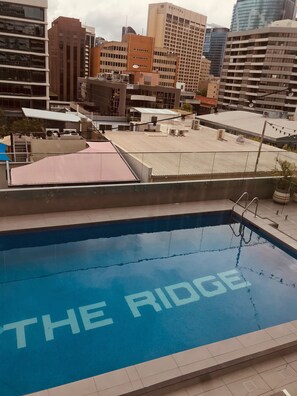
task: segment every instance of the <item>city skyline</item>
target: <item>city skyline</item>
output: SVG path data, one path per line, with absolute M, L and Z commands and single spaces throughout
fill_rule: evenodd
M 53 20 L 60 16 L 76 18 L 80 19 L 83 24 L 95 27 L 97 36 L 102 36 L 108 40 L 119 40 L 121 36 L 121 30 L 122 26 L 129 25 L 135 29 L 137 34 L 142 34 L 146 36 L 148 8 L 148 4 L 153 3 L 159 3 L 162 1 L 141 0 L 141 7 L 139 6 L 140 2 L 136 0 L 128 0 L 122 4 L 114 0 L 110 0 L 108 3 L 98 2 L 94 0 L 84 0 L 83 5 L 79 2 L 75 3 L 69 0 L 62 2 L 58 0 L 51 0 L 49 3 L 48 14 L 49 28 Z M 208 0 L 208 2 L 201 0 L 175 0 L 170 3 L 207 16 L 207 22 L 230 28 L 233 8 L 236 0 L 224 0 L 224 7 L 219 8 L 216 0 Z

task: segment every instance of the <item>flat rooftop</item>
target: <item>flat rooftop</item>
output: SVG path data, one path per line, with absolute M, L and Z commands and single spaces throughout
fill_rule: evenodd
M 268 140 L 275 141 L 280 138 L 287 136 L 287 137 L 295 135 L 297 141 L 297 121 L 290 120 L 283 118 L 275 118 L 265 117 L 261 114 L 245 111 L 226 111 L 217 113 L 199 116 L 200 120 L 216 128 L 227 128 L 232 130 L 253 136 L 261 136 L 265 121 L 267 122 L 265 129 L 265 138 Z
M 105 135 L 110 140 L 123 152 L 137 160 L 144 166 L 151 169 L 151 177 L 171 177 L 177 175 L 187 177 L 199 176 L 214 174 L 228 174 L 246 172 L 253 172 L 259 147 L 259 142 L 244 138 L 244 143 L 238 143 L 236 135 L 225 133 L 222 139 L 218 140 L 218 130 L 202 126 L 199 130 L 194 130 L 185 122 L 162 124 L 162 132 L 153 132 L 107 131 Z M 259 171 L 270 172 L 275 168 L 277 156 L 288 160 L 297 162 L 297 155 L 269 145 L 263 144 L 258 169 Z M 184 136 L 170 136 L 170 128 L 185 129 Z

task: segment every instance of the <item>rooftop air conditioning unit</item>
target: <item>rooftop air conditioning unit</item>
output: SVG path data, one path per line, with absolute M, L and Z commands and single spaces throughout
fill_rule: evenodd
M 148 123 L 148 130 L 151 131 L 156 131 L 156 128 L 154 124 L 152 123 Z
M 78 134 L 76 129 L 70 129 L 66 128 L 68 129 L 63 129 L 63 134 L 69 134 L 74 135 Z
M 55 134 L 57 134 L 58 135 L 60 131 L 61 130 L 54 128 L 46 128 L 46 134 L 47 136 L 51 136 Z
M 195 130 L 199 130 L 200 128 L 200 120 L 196 119 L 195 118 L 192 122 L 192 129 Z

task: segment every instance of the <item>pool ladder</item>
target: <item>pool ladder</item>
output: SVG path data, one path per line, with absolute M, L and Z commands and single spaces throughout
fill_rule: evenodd
M 250 243 L 252 236 L 252 231 L 251 229 L 250 234 L 248 240 L 245 239 L 245 226 L 243 223 L 243 218 L 245 213 L 249 208 L 252 204 L 256 203 L 256 209 L 255 207 L 254 217 L 257 217 L 257 214 L 259 202 L 259 197 L 254 197 L 248 204 L 248 199 L 249 195 L 248 192 L 244 192 L 238 199 L 235 203 L 232 208 L 232 212 L 236 206 L 245 196 L 245 203 L 243 213 L 242 211 L 241 218 L 239 227 L 239 231 L 237 234 L 235 231 L 231 224 L 230 223 L 230 228 L 231 228 L 234 235 L 238 237 L 242 237 L 243 240 L 245 244 L 246 244 Z
M 242 221 L 245 213 L 249 208 L 252 204 L 256 203 L 256 205 L 254 215 L 255 219 L 257 216 L 258 207 L 259 203 L 259 199 L 258 197 L 254 197 L 248 204 L 248 200 L 249 196 L 248 192 L 244 192 L 237 200 L 233 206 L 232 208 L 232 212 L 234 209 L 245 196 L 246 196 L 244 209 L 241 215 L 241 219 Z

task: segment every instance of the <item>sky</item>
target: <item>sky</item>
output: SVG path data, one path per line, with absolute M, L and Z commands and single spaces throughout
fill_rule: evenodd
M 96 27 L 96 36 L 104 37 L 107 40 L 120 40 L 122 26 L 129 26 L 133 27 L 137 34 L 146 34 L 148 4 L 153 3 L 158 3 L 163 1 L 145 0 L 84 0 L 80 1 L 66 0 L 48 0 L 48 14 L 49 28 L 52 21 L 59 16 L 63 16 L 77 18 L 85 25 Z M 174 0 L 173 4 L 202 14 L 207 16 L 207 23 L 214 23 L 229 28 L 232 14 L 233 6 L 237 0 Z

